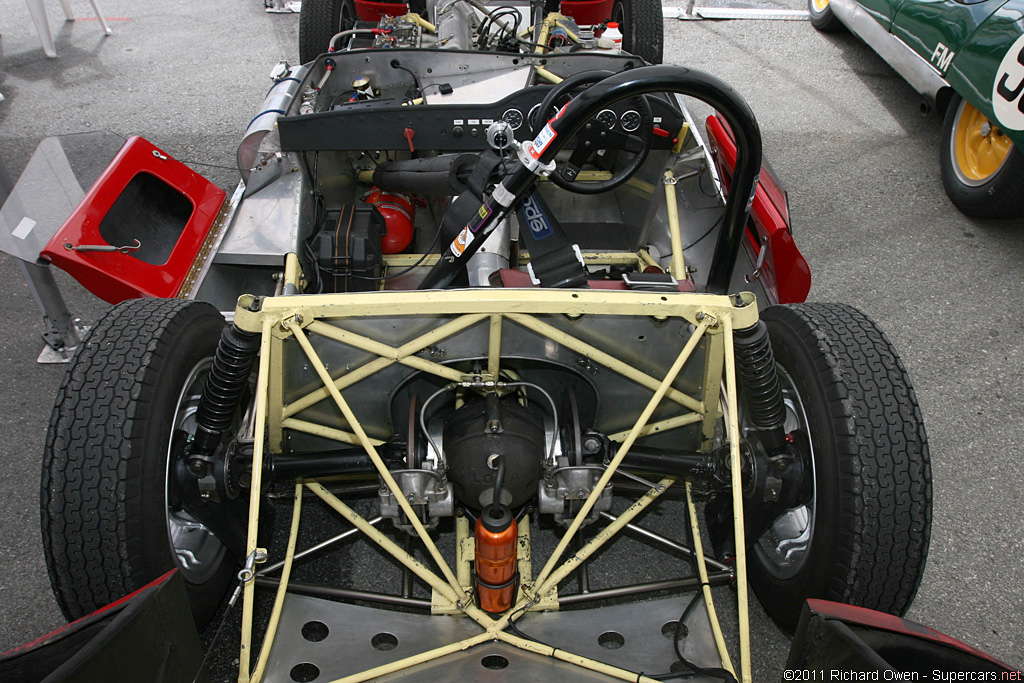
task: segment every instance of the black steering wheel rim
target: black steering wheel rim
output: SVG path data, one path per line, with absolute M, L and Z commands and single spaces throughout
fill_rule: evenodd
M 653 145 L 653 116 L 650 105 L 644 95 L 629 99 L 640 115 L 641 120 L 637 135 L 625 135 L 626 140 L 639 139 L 640 148 L 627 164 L 608 179 L 583 183 L 568 175 L 565 166 L 558 168 L 551 174 L 550 179 L 555 185 L 565 190 L 579 194 L 599 194 L 615 188 L 628 181 L 643 165 Z M 534 120 L 530 122 L 535 136 L 539 133 L 548 120 L 546 116 L 558 100 L 579 86 L 590 85 L 615 74 L 606 70 L 594 70 L 574 74 L 549 90 L 537 111 Z M 589 145 L 590 140 L 585 140 L 586 135 L 582 131 L 576 135 L 580 145 Z M 593 152 L 604 148 L 594 147 Z

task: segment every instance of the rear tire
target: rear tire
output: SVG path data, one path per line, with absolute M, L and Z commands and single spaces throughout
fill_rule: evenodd
M 58 393 L 48 429 L 41 482 L 41 520 L 45 558 L 53 591 L 61 610 L 69 620 L 77 619 L 138 589 L 172 569 L 182 570 L 197 624 L 203 625 L 212 617 L 230 581 L 237 561 L 214 534 L 173 503 L 175 497 L 167 485 L 172 433 L 187 425 L 194 409 L 225 320 L 210 304 L 179 300 L 137 299 L 118 304 L 95 325 L 70 363 Z
M 966 215 L 979 218 L 1016 218 L 1024 215 L 1024 154 L 982 114 L 958 94 L 954 94 L 947 108 L 943 123 L 940 151 L 940 167 L 944 189 L 952 202 Z
M 661 64 L 663 59 L 664 28 L 663 23 L 662 6 L 659 0 L 616 0 L 613 6 L 612 21 L 618 22 L 623 36 L 623 51 L 640 57 L 651 64 Z
M 749 552 L 750 583 L 766 611 L 786 629 L 794 629 L 806 598 L 822 598 L 901 615 L 908 609 L 920 584 L 929 547 L 932 491 L 929 452 L 920 410 L 906 371 L 886 336 L 869 318 L 852 307 L 836 304 L 802 304 L 771 307 L 763 311 L 787 404 L 787 430 L 806 429 L 810 436 L 813 466 L 813 493 L 800 505 L 779 517 Z
M 301 63 L 305 64 L 313 60 L 318 56 L 328 51 L 331 38 L 341 31 L 353 28 L 357 19 L 354 0 L 303 0 L 299 20 L 299 54 Z

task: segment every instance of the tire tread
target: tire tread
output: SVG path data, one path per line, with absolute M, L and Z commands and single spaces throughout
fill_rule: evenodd
M 53 591 L 63 613 L 69 620 L 77 619 L 137 589 L 152 579 L 142 557 L 130 550 L 145 532 L 142 522 L 124 512 L 138 506 L 139 491 L 125 484 L 140 473 L 142 433 L 149 407 L 157 393 L 155 364 L 167 356 L 177 332 L 200 317 L 217 311 L 211 306 L 183 300 L 138 299 L 125 302 L 112 309 L 94 326 L 73 357 L 58 390 L 47 433 L 41 482 L 41 524 L 45 559 Z
M 765 311 L 765 320 L 779 320 L 799 336 L 812 357 L 832 427 L 833 447 L 839 466 L 840 526 L 832 555 L 835 566 L 823 595 L 810 596 L 840 601 L 900 615 L 907 611 L 920 585 L 929 547 L 932 497 L 930 456 L 919 404 L 904 366 L 886 335 L 865 314 L 847 305 L 815 303 L 773 307 Z

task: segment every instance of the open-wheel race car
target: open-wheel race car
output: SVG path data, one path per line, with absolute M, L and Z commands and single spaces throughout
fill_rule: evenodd
M 902 616 L 920 584 L 929 542 L 931 491 L 927 441 L 912 386 L 889 340 L 865 315 L 846 305 L 805 303 L 810 274 L 792 239 L 786 195 L 762 157 L 757 119 L 739 94 L 713 75 L 620 53 L 606 34 L 537 5 L 443 0 L 417 14 L 388 15 L 331 34 L 319 55 L 299 67 L 281 65 L 237 152 L 242 182 L 231 197 L 142 138 L 124 144 L 59 231 L 35 235 L 42 256 L 115 305 L 78 345 L 59 391 L 46 440 L 42 495 L 44 549 L 55 596 L 68 619 L 82 619 L 176 569 L 196 622 L 208 623 L 234 587 L 242 604 L 238 680 L 421 680 L 430 677 L 515 680 L 752 680 L 747 583 L 774 620 L 805 635 L 859 614 L 819 602 L 825 599 Z M 734 626 L 719 627 L 711 588 L 735 586 Z M 82 149 L 51 141 L 36 154 L 65 158 L 73 181 Z M 686 98 L 700 99 L 715 110 L 703 126 L 695 125 Z M 820 661 L 825 650 L 810 646 L 792 662 Z

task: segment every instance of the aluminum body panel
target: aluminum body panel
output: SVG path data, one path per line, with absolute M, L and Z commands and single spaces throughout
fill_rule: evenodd
M 239 264 L 283 267 L 285 254 L 298 251 L 300 232 L 300 209 L 303 199 L 303 185 L 301 173 L 294 172 L 285 174 L 277 181 L 244 200 L 240 205 L 214 260 L 216 264 Z

